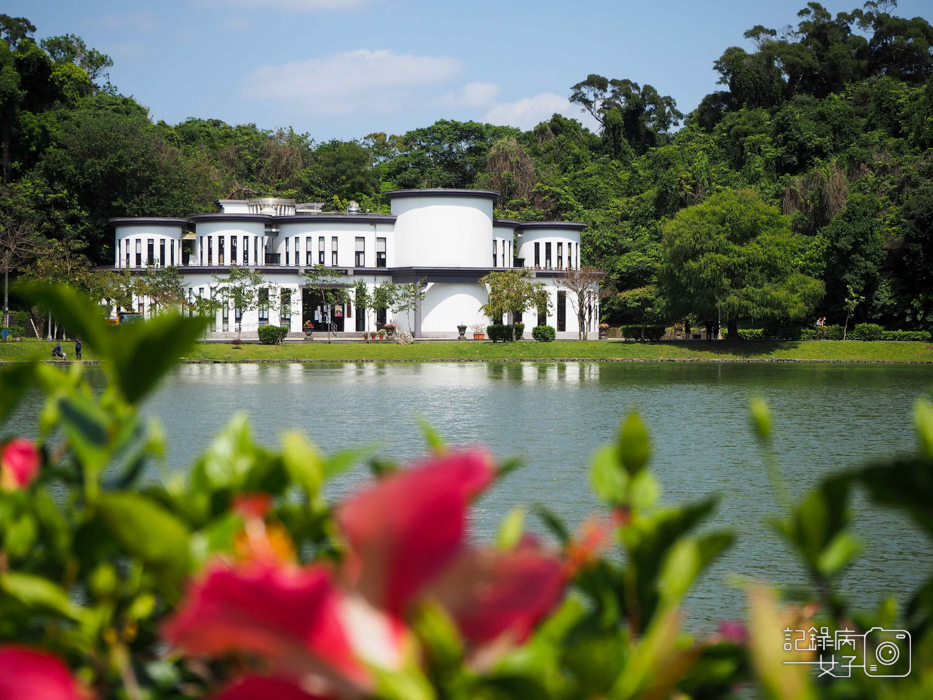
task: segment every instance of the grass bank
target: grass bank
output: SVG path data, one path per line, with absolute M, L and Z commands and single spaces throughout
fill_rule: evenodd
M 550 343 L 523 342 L 506 344 L 474 341 L 426 342 L 402 346 L 387 341 L 326 343 L 322 341 L 290 343 L 280 347 L 246 343 L 238 349 L 227 343 L 200 343 L 186 356 L 188 361 L 220 362 L 292 361 L 315 362 L 344 362 L 536 360 L 701 361 L 817 361 L 840 362 L 933 362 L 933 344 L 927 342 L 841 341 L 735 342 L 669 341 L 641 343 L 611 340 L 578 342 L 559 341 Z M 0 343 L 0 361 L 50 360 L 52 342 L 30 341 Z M 62 343 L 69 360 L 73 360 L 73 343 Z M 93 352 L 85 347 L 83 360 L 96 360 Z

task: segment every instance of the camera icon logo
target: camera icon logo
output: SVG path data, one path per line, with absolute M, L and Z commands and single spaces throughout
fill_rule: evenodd
M 905 630 L 890 630 L 878 627 L 874 627 L 864 634 L 864 672 L 870 677 L 905 677 L 909 675 L 911 670 L 911 635 Z

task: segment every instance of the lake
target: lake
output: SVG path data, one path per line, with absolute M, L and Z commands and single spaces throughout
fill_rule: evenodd
M 491 539 L 501 518 L 515 505 L 542 502 L 576 526 L 599 507 L 589 488 L 588 459 L 597 448 L 612 439 L 623 415 L 637 407 L 648 424 L 654 449 L 651 465 L 663 487 L 665 503 L 692 501 L 714 492 L 724 497 L 709 526 L 733 526 L 739 539 L 699 583 L 689 600 L 689 627 L 709 630 L 719 619 L 743 617 L 744 593 L 736 582 L 747 577 L 789 586 L 807 583 L 802 569 L 765 520 L 780 514 L 747 420 L 748 399 L 756 394 L 769 402 L 774 416 L 776 452 L 790 490 L 799 497 L 827 473 L 915 447 L 911 413 L 914 401 L 933 385 L 933 368 L 925 365 L 553 362 L 549 363 L 503 363 L 188 365 L 178 367 L 144 409 L 160 417 L 171 440 L 170 462 L 183 470 L 235 411 L 247 412 L 261 441 L 272 444 L 284 429 L 302 429 L 325 451 L 377 443 L 381 456 L 406 463 L 424 452 L 425 446 L 416 418 L 423 415 L 451 444 L 484 444 L 500 457 L 521 456 L 527 464 L 491 491 L 475 508 L 475 537 Z M 855 532 L 867 542 L 864 552 L 843 583 L 859 606 L 874 606 L 888 594 L 905 599 L 930 572 L 933 560 L 928 542 L 902 516 L 856 501 Z M 331 486 L 335 500 L 369 475 L 362 466 Z M 25 417 L 38 410 L 38 398 L 13 420 L 26 430 Z M 541 532 L 540 524 L 529 518 L 532 529 Z

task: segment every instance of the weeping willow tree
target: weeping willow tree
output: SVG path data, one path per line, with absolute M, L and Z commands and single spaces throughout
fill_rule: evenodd
M 788 219 L 775 207 L 767 205 L 751 190 L 728 190 L 710 198 L 705 202 L 680 211 L 663 229 L 664 261 L 659 275 L 673 313 L 685 315 L 691 313 L 710 319 L 720 318 L 728 323 L 729 338 L 737 338 L 739 320 L 765 320 L 800 321 L 810 315 L 824 293 L 823 283 L 796 270 L 800 249 L 799 238 L 791 231 Z

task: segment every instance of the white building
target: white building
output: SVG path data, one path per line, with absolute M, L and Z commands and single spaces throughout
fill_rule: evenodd
M 493 203 L 499 193 L 485 190 L 426 189 L 390 191 L 391 215 L 359 213 L 355 206 L 345 214 L 321 213 L 320 206 L 281 199 L 219 200 L 222 213 L 192 215 L 187 219 L 161 218 L 119 218 L 109 221 L 115 229 L 116 269 L 142 273 L 151 266 L 178 266 L 190 298 L 213 295 L 216 282 L 234 265 L 260 271 L 270 286 L 259 293 L 264 302 L 259 310 L 242 312 L 231 307 L 218 311 L 211 330 L 219 337 L 235 332 L 238 321 L 244 337 L 254 336 L 260 324 L 281 324 L 298 334 L 309 320 L 321 331 L 329 324 L 339 332 L 374 331 L 390 320 L 402 331 L 408 327 L 407 314 L 360 312 L 351 303 L 327 310 L 306 286 L 305 270 L 319 264 L 344 272 L 343 283 L 352 285 L 362 278 L 371 290 L 384 281 L 401 284 L 426 280 L 426 297 L 412 316 L 411 331 L 415 337 L 455 338 L 458 326 L 491 323 L 479 310 L 487 300 L 487 289 L 477 281 L 491 271 L 522 267 L 530 269 L 535 280 L 545 283 L 551 298 L 551 310 L 546 319 L 529 310 L 523 314 L 527 337 L 533 325 L 552 325 L 560 338 L 577 338 L 577 315 L 570 297 L 559 285 L 562 270 L 579 267 L 582 224 L 566 222 L 521 222 L 493 219 Z M 148 299 L 138 298 L 138 310 L 149 313 Z M 595 331 L 599 312 L 594 309 L 591 331 Z

